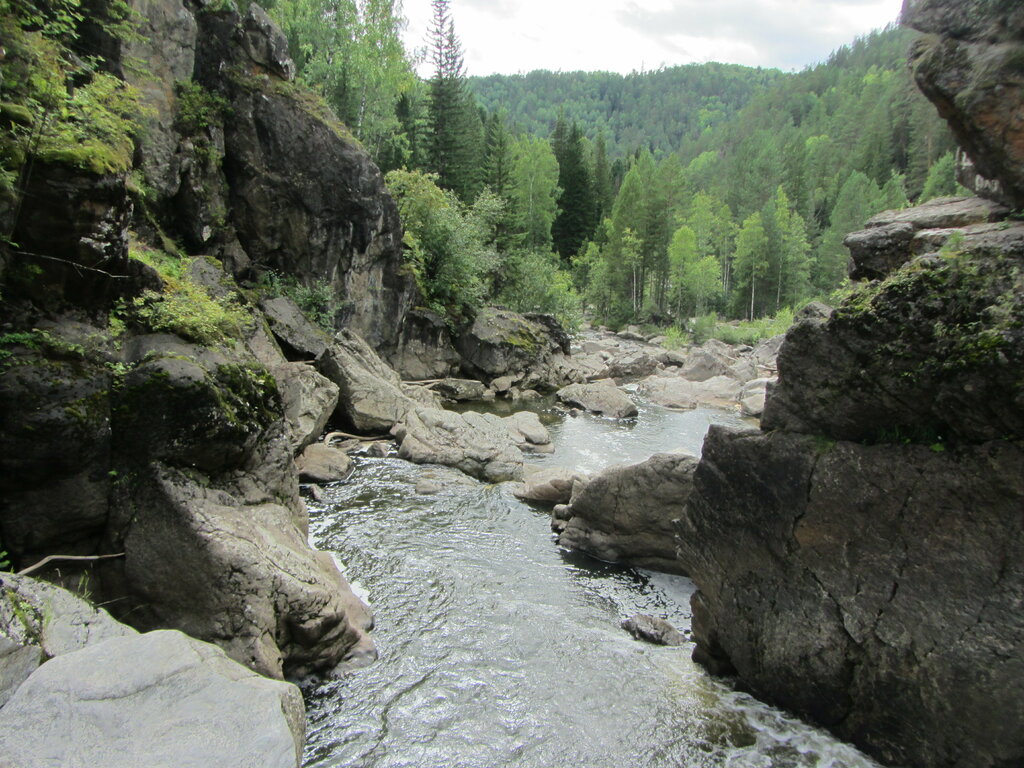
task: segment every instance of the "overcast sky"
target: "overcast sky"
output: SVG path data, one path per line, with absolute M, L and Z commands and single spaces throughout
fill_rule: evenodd
M 536 69 L 632 72 L 695 62 L 718 61 L 795 70 L 825 59 L 832 50 L 864 33 L 897 20 L 903 0 L 451 0 L 457 36 L 463 43 L 469 75 L 527 72 Z M 404 11 L 409 23 L 405 36 L 407 48 L 424 47 L 431 14 L 431 0 L 404 0 Z M 430 65 L 422 66 L 421 74 L 430 75 Z

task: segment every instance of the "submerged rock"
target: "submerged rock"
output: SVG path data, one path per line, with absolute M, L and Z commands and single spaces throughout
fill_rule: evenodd
M 622 621 L 621 626 L 637 640 L 643 640 L 657 645 L 672 646 L 682 646 L 685 642 L 685 637 L 666 620 L 648 615 L 638 614 Z

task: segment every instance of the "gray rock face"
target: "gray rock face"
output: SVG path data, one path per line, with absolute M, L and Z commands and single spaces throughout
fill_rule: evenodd
M 328 351 L 317 360 L 319 372 L 339 386 L 340 394 L 336 415 L 339 421 L 361 433 L 372 434 L 384 434 L 405 418 L 407 413 L 420 405 L 402 390 L 401 382 L 396 372 L 384 363 L 363 339 L 348 329 L 343 329 L 335 337 Z
M 0 762 L 13 768 L 31 768 L 42 765 L 89 765 L 128 768 L 144 765 L 200 766 L 294 768 L 300 765 L 304 738 L 304 708 L 300 692 L 294 685 L 265 679 L 225 657 L 222 650 L 171 630 L 115 638 L 51 660 L 35 671 L 0 712 Z
M 223 132 L 224 216 L 231 232 L 224 235 L 225 244 L 235 237 L 254 268 L 275 270 L 307 284 L 326 279 L 343 307 L 334 321 L 364 337 L 375 349 L 394 349 L 402 319 L 415 301 L 415 284 L 402 268 L 402 238 L 397 208 L 385 187 L 381 173 L 336 119 L 316 104 L 299 86 L 289 82 L 292 72 L 283 37 L 261 10 L 251 8 L 244 19 L 232 12 L 206 12 L 197 17 L 200 26 L 196 54 L 195 78 L 203 87 L 229 101 L 231 110 L 218 127 Z
M 473 477 L 490 482 L 522 479 L 523 461 L 521 453 L 506 427 L 474 412 L 460 413 L 435 409 L 418 408 L 408 413 L 404 422 L 395 429 L 395 434 L 400 442 L 399 457 L 420 464 L 438 464 L 455 467 Z
M 946 197 L 932 200 L 920 206 L 898 211 L 888 211 L 875 216 L 866 223 L 866 229 L 849 234 L 844 242 L 851 252 L 853 265 L 850 275 L 854 279 L 882 279 L 917 256 L 938 250 L 955 232 L 959 232 L 965 247 L 973 248 L 998 246 L 1014 238 L 1013 233 L 1005 233 L 1006 225 L 994 225 L 1009 214 L 1009 209 L 1000 204 L 979 198 Z
M 627 395 L 608 381 L 602 381 L 585 384 L 573 384 L 558 391 L 557 396 L 560 401 L 596 413 L 613 418 L 627 418 L 636 416 L 638 412 L 637 407 Z
M 47 659 L 69 653 L 110 638 L 136 634 L 134 630 L 112 619 L 105 611 L 96 608 L 60 587 L 24 576 L 7 573 L 0 575 L 0 708 L 4 705 L 24 681 Z
M 990 442 L 937 453 L 924 446 L 836 444 L 814 437 L 782 433 L 737 435 L 712 426 L 680 531 L 681 560 L 699 587 L 693 606 L 696 658 L 721 671 L 734 670 L 757 695 L 812 718 L 890 764 L 923 766 L 1010 766 L 1024 760 L 1024 736 L 1009 713 L 1020 711 L 1024 698 L 1024 623 L 1018 601 L 1024 586 L 1024 555 L 1020 511 L 1024 506 L 1024 452 L 1012 443 Z
M 929 444 L 939 441 L 981 442 L 1024 434 L 1024 397 L 1018 383 L 1024 364 L 1024 280 L 1012 259 L 968 254 L 914 262 L 881 283 L 862 289 L 839 307 L 829 321 L 803 321 L 789 331 L 779 357 L 779 382 L 766 403 L 763 422 L 765 429 L 785 429 L 843 440 L 868 441 L 908 439 Z
M 0 369 L 0 521 L 4 546 L 16 568 L 26 567 L 57 551 L 73 555 L 90 554 L 100 539 L 107 519 L 110 488 L 111 412 L 108 394 L 114 379 L 104 360 L 113 350 L 108 346 L 95 358 L 75 355 L 49 360 L 45 354 L 25 348 L 9 348 L 14 363 Z M 80 345 L 95 329 L 69 320 L 43 327 L 57 345 Z
M 310 366 L 304 363 L 286 363 L 272 370 L 283 402 L 285 418 L 292 450 L 297 454 L 317 440 L 337 407 L 340 390 L 334 383 L 319 374 Z
M 916 81 L 924 94 L 934 103 L 981 176 L 998 182 L 1001 199 L 1016 209 L 1024 206 L 1024 128 L 1018 110 L 1024 99 L 1024 13 L 1019 4 L 1010 0 L 960 2 L 955 0 L 907 0 L 903 12 L 903 23 L 930 34 L 916 42 L 910 57 Z
M 692 488 L 692 478 L 698 460 L 685 454 L 660 453 L 639 464 L 609 468 L 574 493 L 567 513 L 567 521 L 559 536 L 559 544 L 568 548 L 581 550 L 602 560 L 624 563 L 674 573 L 685 573 L 685 566 L 678 558 L 676 537 L 679 521 Z
M 666 620 L 648 615 L 639 614 L 622 621 L 621 626 L 632 635 L 635 639 L 642 640 L 658 645 L 673 646 L 679 646 L 684 644 L 685 640 L 681 633 L 677 630 Z
M 417 308 L 409 311 L 402 324 L 395 350 L 388 355 L 388 361 L 404 379 L 416 381 L 444 378 L 456 372 L 461 360 L 452 343 L 449 329 L 441 317 L 431 311 Z
M 578 375 L 567 359 L 568 338 L 554 319 L 547 316 L 527 316 L 495 308 L 483 308 L 471 326 L 461 331 L 455 342 L 455 348 L 463 358 L 463 369 L 472 377 L 487 381 L 507 376 L 511 379 L 508 388 L 517 384 L 523 389 L 554 390 L 576 379 Z

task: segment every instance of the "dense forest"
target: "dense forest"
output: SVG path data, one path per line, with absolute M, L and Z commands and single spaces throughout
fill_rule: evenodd
M 847 258 L 842 239 L 876 212 L 956 192 L 952 137 L 912 82 L 905 62 L 912 32 L 894 27 L 868 35 L 834 52 L 826 62 L 794 74 L 722 64 L 691 65 L 629 75 L 539 72 L 469 79 L 449 0 L 434 0 L 428 52 L 434 73 L 427 81 L 417 77 L 400 37 L 403 21 L 396 0 L 276 0 L 270 10 L 286 32 L 301 79 L 317 89 L 378 161 L 399 204 L 406 230 L 408 260 L 431 307 L 456 324 L 486 302 L 502 303 L 516 309 L 553 311 L 572 323 L 584 314 L 613 326 L 642 321 L 691 331 L 698 316 L 753 320 L 786 312 L 815 297 L 826 298 L 844 284 Z

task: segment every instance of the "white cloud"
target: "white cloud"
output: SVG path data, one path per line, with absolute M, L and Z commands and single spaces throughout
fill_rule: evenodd
M 903 0 L 588 0 L 452 0 L 452 10 L 457 33 L 464 46 L 470 75 L 525 72 L 537 69 L 562 70 L 606 70 L 622 72 L 712 60 L 796 70 L 824 59 L 832 50 L 860 35 L 896 20 Z M 410 22 L 405 37 L 408 47 L 423 47 L 431 15 L 430 0 L 405 0 L 405 13 Z M 429 66 L 424 65 L 423 74 L 429 74 Z

